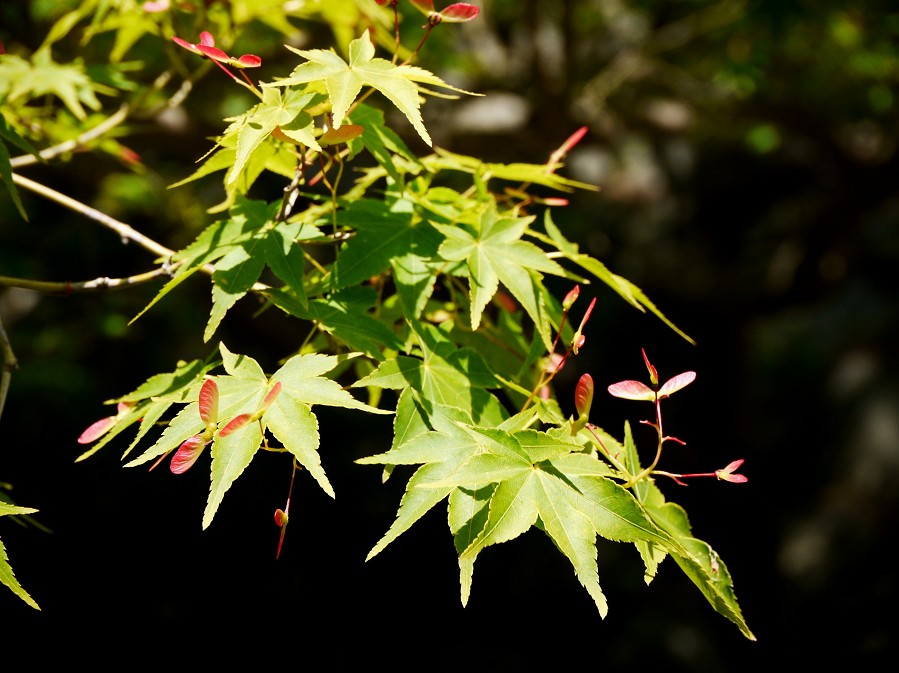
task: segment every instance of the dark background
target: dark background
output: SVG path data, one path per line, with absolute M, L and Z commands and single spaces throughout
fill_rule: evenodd
M 645 347 L 663 379 L 691 368 L 698 379 L 665 406 L 666 431 L 688 442 L 665 456 L 674 472 L 710 471 L 744 457 L 745 486 L 699 480 L 686 487 L 659 481 L 667 498 L 686 507 L 696 536 L 710 543 L 729 567 L 744 616 L 759 641 L 751 642 L 715 611 L 669 558 L 648 588 L 634 547 L 599 541 L 599 577 L 611 608 L 603 621 L 565 559 L 536 530 L 479 557 L 469 606 L 459 605 L 456 559 L 443 512 L 435 510 L 372 561 L 363 558 L 392 522 L 407 473 L 380 485 L 380 468 L 352 462 L 387 448 L 390 420 L 320 412 L 323 462 L 338 495 L 333 501 L 300 475 L 283 555 L 274 561 L 278 533 L 271 514 L 285 503 L 288 471 L 275 460 L 257 460 L 232 488 L 208 531 L 200 527 L 209 479 L 198 469 L 176 478 L 166 470 L 122 469 L 120 441 L 81 463 L 75 438 L 91 421 L 109 412 L 102 404 L 183 359 L 206 355 L 200 339 L 210 305 L 207 280 L 187 283 L 130 327 L 126 324 L 154 295 L 154 289 L 53 298 L 0 289 L 0 310 L 20 364 L 0 424 L 0 478 L 52 533 L 0 519 L 0 533 L 18 579 L 43 608 L 39 613 L 0 591 L 0 652 L 9 657 L 38 636 L 46 646 L 26 648 L 35 663 L 65 651 L 73 660 L 101 659 L 126 646 L 131 656 L 216 663 L 251 651 L 257 663 L 383 664 L 401 670 L 534 670 L 555 662 L 630 670 L 656 664 L 672 671 L 736 671 L 768 666 L 872 665 L 895 657 L 897 576 L 890 551 L 896 521 L 899 468 L 899 283 L 899 155 L 896 151 L 899 13 L 884 2 L 581 1 L 485 2 L 478 22 L 435 32 L 421 64 L 486 99 L 424 105 L 425 120 L 438 145 L 493 161 L 542 161 L 581 124 L 591 130 L 567 161 L 566 175 L 601 185 L 601 192 L 574 194 L 555 222 L 586 251 L 643 289 L 662 311 L 697 342 L 691 346 L 653 316 L 642 315 L 603 286 L 583 287 L 581 298 L 598 297 L 583 351 L 558 380 L 563 407 L 579 374 L 590 371 L 600 390 L 617 380 L 645 375 L 640 349 Z M 173 247 L 187 243 L 204 220 L 203 209 L 221 198 L 213 178 L 193 192 L 167 191 L 219 130 L 226 79 L 211 76 L 190 99 L 191 126 L 139 123 L 125 142 L 140 154 L 148 171 L 130 176 L 109 156 L 87 154 L 22 173 L 83 199 Z M 29 222 L 21 221 L 7 199 L 0 201 L 0 274 L 57 281 L 122 276 L 152 268 L 149 255 L 80 217 L 24 193 Z M 248 299 L 225 320 L 220 336 L 231 349 L 274 361 L 302 339 L 270 312 L 256 317 Z M 23 1 L 0 8 L 0 36 L 8 51 L 36 48 L 45 30 L 38 10 Z M 591 419 L 619 436 L 625 419 L 636 425 L 647 409 L 598 394 Z M 277 39 L 256 25 L 248 38 L 266 58 L 275 63 Z

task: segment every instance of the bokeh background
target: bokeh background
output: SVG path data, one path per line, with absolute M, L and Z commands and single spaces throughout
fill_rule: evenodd
M 566 161 L 566 175 L 601 186 L 600 192 L 577 192 L 554 219 L 586 251 L 640 287 L 695 342 L 695 346 L 597 284 L 581 291 L 598 299 L 583 351 L 558 380 L 562 400 L 585 370 L 602 386 L 644 374 L 640 348 L 646 349 L 663 378 L 691 368 L 698 379 L 665 406 L 666 431 L 688 441 L 665 458 L 671 471 L 710 471 L 742 457 L 748 484 L 659 482 L 668 498 L 686 507 L 696 536 L 710 543 L 726 562 L 755 643 L 714 611 L 670 559 L 647 587 L 634 548 L 600 541 L 600 581 L 610 601 L 610 615 L 602 621 L 563 557 L 538 532 L 489 550 L 478 559 L 470 604 L 460 606 L 455 556 L 443 513 L 436 511 L 367 564 L 363 558 L 392 521 L 406 474 L 381 485 L 379 468 L 355 465 L 353 459 L 385 450 L 390 420 L 322 414 L 323 461 L 338 494 L 335 502 L 302 480 L 291 504 L 292 519 L 281 560 L 273 560 L 278 532 L 270 517 L 287 496 L 287 469 L 271 461 L 257 461 L 233 487 L 209 530 L 200 530 L 208 477 L 196 470 L 181 476 L 121 467 L 122 442 L 76 464 L 78 433 L 109 410 L 102 404 L 179 360 L 206 355 L 200 339 L 210 303 L 207 280 L 188 283 L 132 325 L 126 324 L 152 297 L 156 289 L 60 297 L 0 288 L 0 312 L 19 361 L 0 426 L 0 478 L 18 503 L 41 509 L 36 519 L 52 533 L 0 518 L 0 532 L 18 578 L 44 609 L 38 612 L 0 591 L 0 653 L 9 656 L 38 634 L 46 646 L 27 649 L 35 664 L 64 644 L 72 661 L 110 656 L 112 644 L 129 646 L 133 656 L 165 658 L 179 652 L 209 664 L 248 651 L 264 662 L 313 666 L 380 662 L 399 670 L 528 670 L 569 663 L 626 672 L 654 664 L 670 671 L 739 671 L 777 664 L 810 668 L 849 661 L 860 668 L 895 659 L 897 578 L 891 547 L 899 510 L 899 152 L 899 8 L 892 2 L 817 0 L 487 0 L 477 21 L 434 31 L 421 63 L 460 87 L 488 94 L 483 99 L 427 102 L 423 115 L 437 145 L 492 161 L 544 161 L 576 128 L 590 130 Z M 175 248 L 190 241 L 222 194 L 215 178 L 182 190 L 168 190 L 209 147 L 225 112 L 247 103 L 213 72 L 185 103 L 184 113 L 135 122 L 125 143 L 140 154 L 144 169 L 130 172 L 108 155 L 78 155 L 22 173 L 61 189 Z M 151 268 L 147 254 L 83 218 L 25 193 L 26 223 L 0 194 L 0 274 L 54 281 L 124 276 Z M 231 349 L 274 361 L 303 339 L 246 300 L 225 320 L 221 336 Z M 36 49 L 59 3 L 6 1 L 0 5 L 0 38 L 9 54 Z M 290 61 L 275 31 L 256 22 L 240 42 L 274 68 Z M 595 421 L 615 433 L 644 417 L 641 405 L 597 396 Z M 297 22 L 297 43 L 320 46 L 328 36 L 323 27 Z M 155 45 L 138 43 L 131 56 L 152 74 Z M 100 35 L 87 46 L 69 45 L 69 56 L 109 47 Z M 395 126 L 416 146 L 401 119 Z

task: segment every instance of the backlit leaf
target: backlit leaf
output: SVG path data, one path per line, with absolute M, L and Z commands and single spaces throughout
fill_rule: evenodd
M 437 86 L 461 93 L 469 93 L 448 84 L 429 71 L 410 65 L 397 65 L 385 59 L 374 57 L 375 49 L 369 34 L 366 30 L 360 37 L 349 44 L 349 57 L 347 62 L 334 52 L 319 49 L 311 50 L 301 50 L 288 46 L 287 48 L 307 60 L 294 70 L 290 77 L 279 80 L 269 86 L 293 86 L 321 80 L 325 82 L 331 102 L 333 128 L 340 129 L 351 106 L 364 86 L 371 86 L 388 98 L 407 118 L 424 141 L 430 146 L 431 139 L 422 121 L 419 99 L 419 83 Z
M 23 587 L 17 579 L 10 564 L 7 552 L 1 540 L 0 543 L 0 583 L 7 587 L 17 596 L 32 608 L 40 610 L 40 606 L 36 602 Z M 0 502 L 0 516 L 9 515 L 24 515 L 37 512 L 38 510 L 31 508 L 12 505 L 4 502 Z
M 211 487 L 203 517 L 202 528 L 207 528 L 211 523 L 220 505 L 225 494 L 250 463 L 262 443 L 262 432 L 258 423 L 253 422 L 226 436 L 217 435 L 212 446 Z
M 301 89 L 289 89 L 283 92 L 275 88 L 264 88 L 262 101 L 236 120 L 228 129 L 232 132 L 237 131 L 237 144 L 235 160 L 225 179 L 225 185 L 233 183 L 246 165 L 252 153 L 278 128 L 292 139 L 316 151 L 322 151 L 314 135 L 314 119 L 305 110 L 318 104 L 324 97 L 313 92 L 306 92 Z
M 272 433 L 309 473 L 324 491 L 333 498 L 335 493 L 321 465 L 320 456 L 318 452 L 320 439 L 317 419 L 308 406 L 289 392 L 279 396 L 279 397 L 265 413 L 263 420 Z
M 473 233 L 460 226 L 433 224 L 446 238 L 439 248 L 438 255 L 449 261 L 467 261 L 470 295 L 470 318 L 472 331 L 479 329 L 484 309 L 496 293 L 501 282 L 523 306 L 539 331 L 547 351 L 551 350 L 552 325 L 539 289 L 542 271 L 565 277 L 571 275 L 536 246 L 521 239 L 533 218 L 501 217 L 492 204 L 481 213 L 478 231 Z

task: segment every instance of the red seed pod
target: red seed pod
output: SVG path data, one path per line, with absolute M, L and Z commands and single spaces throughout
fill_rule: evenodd
M 468 3 L 454 3 L 443 9 L 440 13 L 442 21 L 447 22 L 466 22 L 475 19 L 479 14 L 479 7 Z
M 580 377 L 575 390 L 575 406 L 580 418 L 586 418 L 589 414 L 590 409 L 592 405 L 594 389 L 594 385 L 593 380 L 590 374 L 586 373 Z

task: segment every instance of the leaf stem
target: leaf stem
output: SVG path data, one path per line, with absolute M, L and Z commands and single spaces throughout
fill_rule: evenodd
M 398 2 L 392 2 L 391 4 L 394 16 L 394 37 L 395 41 L 392 60 L 395 65 L 399 55 L 401 39 L 400 34 L 400 26 L 399 13 L 397 7 Z
M 424 45 L 430 34 L 433 29 L 434 25 L 429 21 L 426 28 L 425 32 L 415 49 L 410 55 L 401 65 L 407 65 L 411 63 L 417 56 Z
M 587 422 L 586 427 L 594 437 L 601 452 L 606 459 L 617 469 L 623 474 L 627 476 L 626 487 L 630 484 L 633 479 L 624 465 L 621 464 L 606 448 L 596 432 L 596 426 Z
M 657 452 L 651 465 L 645 468 L 638 474 L 630 478 L 624 485 L 625 488 L 630 488 L 648 475 L 653 472 L 660 459 L 665 439 L 662 428 L 661 405 L 661 400 L 656 392 L 654 401 L 656 412 L 656 422 L 643 421 L 644 424 L 650 425 L 656 429 L 658 438 L 657 447 Z
M 556 364 L 552 371 L 548 373 L 544 370 L 537 384 L 524 404 L 521 411 L 527 409 L 535 396 L 541 388 L 549 384 L 558 372 L 562 369 L 575 347 L 575 342 L 572 342 Z M 555 355 L 555 350 L 561 337 L 568 313 L 567 309 L 563 313 L 557 333 L 550 352 L 550 356 Z

